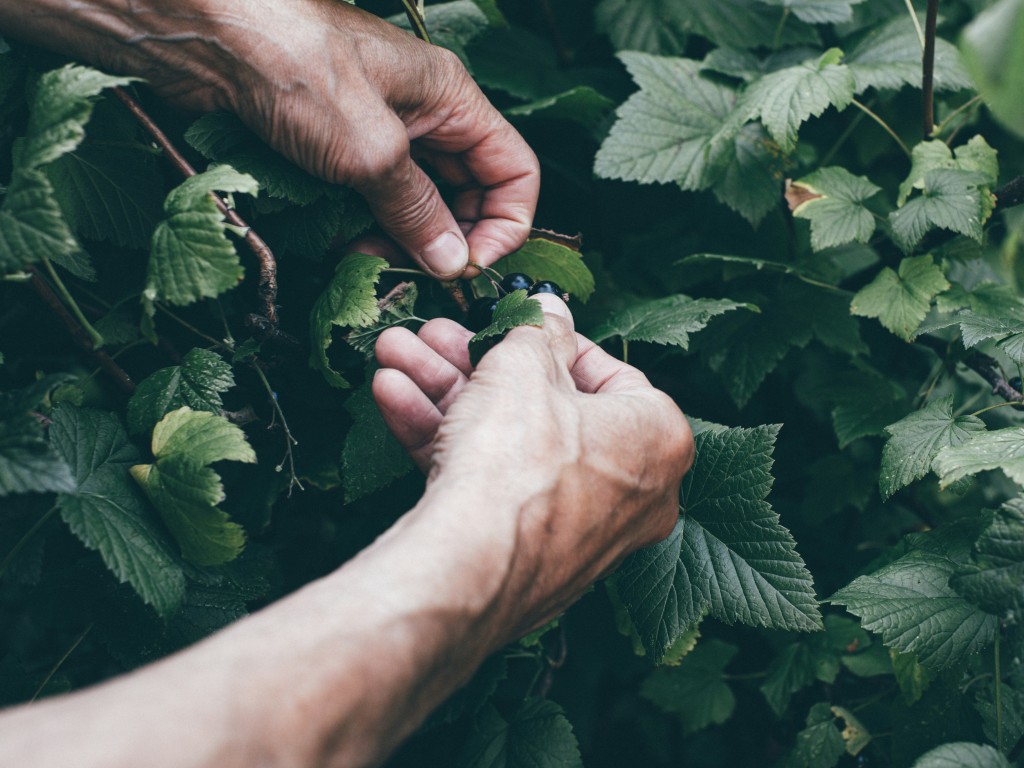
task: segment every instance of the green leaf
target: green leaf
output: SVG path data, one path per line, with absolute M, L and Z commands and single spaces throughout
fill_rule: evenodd
M 885 644 L 905 653 L 914 652 L 923 666 L 935 670 L 948 669 L 961 663 L 992 642 L 998 621 L 964 599 L 949 586 L 949 578 L 960 568 L 958 563 L 943 555 L 928 551 L 914 550 L 873 573 L 858 578 L 830 598 L 830 602 L 846 606 L 847 610 L 860 618 L 863 628 L 881 635 Z
M 570 724 L 559 706 L 550 700 L 533 698 L 527 700 L 507 721 L 492 705 L 486 705 L 478 715 L 457 764 L 461 768 L 583 768 L 578 746 Z
M 96 240 L 105 240 L 122 247 L 143 249 L 148 244 L 160 215 L 161 203 L 160 186 L 151 181 L 158 171 L 157 159 L 147 146 L 136 141 L 137 123 L 127 110 L 114 108 L 101 102 L 89 123 L 89 135 L 78 148 L 53 162 L 46 169 L 59 205 L 71 229 L 81 236 Z
M 681 489 L 681 516 L 672 533 L 663 541 L 631 555 L 615 577 L 618 590 L 646 649 L 656 661 L 706 613 L 725 622 L 809 632 L 822 627 L 811 580 L 790 536 L 765 498 L 772 486 L 771 454 L 779 427 L 765 426 L 752 429 L 734 428 L 722 432 L 704 431 L 696 436 L 696 460 Z
M 425 22 L 432 44 L 446 48 L 458 54 L 465 64 L 469 65 L 465 49 L 467 44 L 489 27 L 488 16 L 471 0 L 451 0 L 446 2 L 425 6 Z M 388 18 L 390 22 L 400 27 L 411 31 L 411 26 L 405 13 Z
M 170 411 L 186 406 L 194 410 L 220 414 L 222 407 L 221 394 L 235 385 L 231 367 L 217 353 L 199 348 L 193 348 L 183 357 L 180 365 L 160 369 L 142 381 L 128 402 L 127 419 L 130 431 L 134 434 L 145 434 Z
M 375 342 L 383 331 L 391 327 L 399 326 L 422 321 L 415 314 L 414 308 L 418 295 L 417 285 L 412 281 L 399 283 L 377 302 L 381 313 L 378 320 L 371 325 L 353 329 L 344 337 L 347 342 L 371 361 L 375 359 Z
M 114 414 L 64 405 L 54 410 L 50 432 L 51 444 L 73 470 L 76 488 L 57 497 L 63 519 L 79 539 L 90 548 L 98 551 L 109 570 L 123 583 L 129 583 L 143 600 L 154 607 L 165 618 L 178 610 L 185 596 L 185 576 L 181 565 L 172 552 L 166 534 L 152 516 L 128 470 L 142 458 Z
M 646 183 L 677 183 L 683 190 L 697 190 L 707 188 L 718 179 L 727 162 L 728 144 L 737 134 L 744 121 L 731 118 L 737 97 L 732 90 L 702 76 L 700 62 L 687 59 L 659 57 L 637 52 L 627 52 L 618 55 L 640 89 L 618 108 L 616 121 L 596 156 L 594 170 L 599 177 Z
M 550 280 L 555 282 L 575 299 L 585 303 L 594 292 L 594 277 L 584 262 L 582 256 L 577 250 L 544 238 L 531 238 L 519 249 L 511 253 L 492 265 L 495 270 L 503 275 L 518 272 L 529 275 L 536 280 Z M 491 284 L 486 278 L 476 278 L 475 285 L 483 290 Z
M 976 82 L 978 89 L 996 118 L 1019 137 L 1024 137 L 1024 107 L 1020 95 L 1024 90 L 1024 2 L 1020 0 L 1000 0 L 977 16 L 964 30 L 961 45 L 965 66 Z
M 626 341 L 639 341 L 678 346 L 685 350 L 689 345 L 689 335 L 704 329 L 713 317 L 740 308 L 756 310 L 752 305 L 725 299 L 693 299 L 684 295 L 679 294 L 668 297 L 641 302 L 630 306 L 616 313 L 591 332 L 590 336 L 597 343 L 613 337 L 619 337 Z
M 852 242 L 867 243 L 875 229 L 874 215 L 865 207 L 864 202 L 882 190 L 864 177 L 855 176 L 842 168 L 835 167 L 821 169 L 791 184 L 812 195 L 793 210 L 793 217 L 808 219 L 811 224 L 811 242 L 813 250 L 818 251 Z
M 811 635 L 806 638 L 782 648 L 769 665 L 766 678 L 760 689 L 776 715 L 782 717 L 787 710 L 792 694 L 810 685 L 816 680 L 830 684 L 836 680 L 843 659 L 850 657 L 853 652 L 871 645 L 870 638 L 855 621 L 841 616 L 829 615 L 824 618 L 825 632 Z
M 978 686 L 974 700 L 974 707 L 981 718 L 985 735 L 992 743 L 997 743 L 1002 730 L 1003 745 L 1015 745 L 1024 734 L 1024 693 L 1016 688 L 1004 683 L 1000 684 L 999 708 L 996 704 L 996 693 L 994 681 L 989 680 Z
M 915 653 L 900 653 L 893 647 L 890 652 L 893 673 L 906 706 L 910 706 L 921 700 L 922 696 L 934 679 L 935 673 L 921 665 Z
M 491 324 L 473 336 L 468 343 L 471 364 L 475 367 L 480 361 L 485 353 L 511 329 L 523 325 L 544 326 L 544 314 L 539 302 L 528 296 L 525 290 L 520 289 L 510 293 L 500 299 L 494 309 Z
M 506 116 L 512 118 L 528 118 L 574 122 L 592 131 L 597 130 L 615 106 L 613 101 L 590 86 L 577 86 L 565 91 L 504 110 Z
M 937 454 L 944 447 L 961 445 L 975 433 L 985 431 L 985 424 L 978 417 L 968 415 L 953 417 L 953 394 L 927 403 L 923 408 L 884 428 L 890 436 L 882 452 L 879 487 L 883 500 L 887 499 L 900 489 L 923 477 L 928 473 Z
M 763 219 L 766 214 L 778 205 L 781 199 L 781 181 L 783 177 L 785 162 L 774 143 L 769 139 L 762 126 L 751 123 L 744 126 L 735 137 L 734 141 L 725 143 L 723 158 L 724 167 L 710 188 L 717 200 L 741 214 L 745 219 L 755 226 Z
M 983 239 L 983 225 L 994 207 L 988 191 L 979 189 L 987 183 L 983 173 L 958 169 L 944 169 L 925 172 L 923 179 L 923 194 L 910 200 L 902 207 L 891 213 L 889 217 L 894 241 L 905 253 L 910 253 L 930 230 L 943 229 L 967 236 L 980 243 Z
M 229 520 L 227 515 L 216 506 L 225 498 L 220 476 L 206 464 L 226 460 L 254 463 L 257 458 L 241 430 L 222 417 L 210 413 L 193 411 L 186 406 L 167 414 L 154 428 L 152 442 L 155 463 L 133 465 L 130 471 L 157 510 L 177 541 L 185 558 L 199 565 L 218 565 L 236 558 L 244 546 L 245 537 L 242 528 Z
M 43 170 L 15 169 L 0 211 L 0 272 L 8 273 L 17 271 L 44 258 L 57 261 L 77 253 L 80 249 L 59 208 L 52 185 Z
M 1003 755 L 994 748 L 988 745 L 982 745 L 963 742 L 957 742 L 940 746 L 928 752 L 915 761 L 912 768 L 1010 768 L 1010 764 Z
M 768 5 L 784 7 L 800 20 L 812 24 L 837 24 L 852 20 L 853 6 L 865 1 L 863 0 L 760 0 Z
M 833 47 L 818 58 L 768 74 L 750 85 L 742 98 L 740 108 L 751 119 L 760 119 L 772 137 L 785 153 L 795 150 L 799 126 L 812 116 L 819 116 L 831 105 L 841 112 L 853 100 L 855 81 L 847 66 L 838 63 L 843 53 Z
M 577 85 L 576 81 L 565 73 L 559 62 L 557 51 L 548 39 L 517 26 L 504 28 L 491 28 L 472 41 L 468 48 L 474 79 L 482 86 L 503 91 L 525 101 L 537 101 L 566 91 Z
M 913 22 L 906 14 L 900 13 L 885 23 L 870 29 L 864 39 L 849 52 L 845 61 L 854 77 L 858 94 L 872 87 L 878 89 L 898 89 L 906 85 L 920 89 L 922 80 L 921 45 Z M 973 87 L 973 82 L 964 67 L 957 49 L 947 41 L 937 37 L 935 42 L 934 83 L 935 90 L 959 90 Z
M 22 390 L 0 394 L 0 498 L 8 495 L 32 492 L 68 492 L 75 490 L 76 484 L 69 465 L 48 445 L 41 423 L 32 412 L 46 396 L 50 388 L 59 383 L 59 379 L 48 378 Z
M 944 141 L 936 140 L 920 142 L 912 149 L 912 167 L 907 177 L 900 185 L 897 205 L 903 207 L 913 190 L 925 190 L 925 177 L 929 171 L 952 169 L 979 173 L 983 178 L 985 186 L 991 187 L 997 183 L 999 170 L 996 150 L 990 147 L 983 137 L 979 135 L 971 138 L 968 143 L 957 148 L 955 154 Z
M 724 670 L 739 650 L 737 646 L 717 640 L 713 639 L 700 642 L 676 667 L 664 667 L 656 670 L 641 683 L 640 694 L 663 711 L 676 716 L 682 725 L 684 735 L 688 735 L 711 725 L 724 723 L 731 717 L 735 708 L 736 700 L 728 684 L 723 680 Z
M 342 376 L 332 369 L 326 353 L 332 341 L 330 332 L 334 326 L 358 328 L 371 326 L 379 320 L 380 314 L 375 288 L 381 273 L 389 266 L 387 261 L 381 258 L 364 254 L 354 253 L 347 256 L 338 263 L 331 281 L 317 300 L 310 315 L 311 352 L 309 366 L 320 371 L 331 386 L 345 388 L 350 385 Z
M 925 255 L 902 259 L 898 273 L 887 267 L 878 274 L 873 281 L 859 291 L 853 298 L 850 309 L 854 315 L 878 318 L 884 327 L 905 340 L 910 340 L 927 313 L 935 296 L 948 288 L 949 284 L 941 268 L 933 263 L 932 255 Z
M 780 768 L 833 768 L 847 749 L 842 736 L 836 725 L 836 719 L 828 703 L 817 703 L 811 709 L 806 720 L 806 727 L 797 734 L 795 746 L 780 764 Z
M 835 405 L 831 413 L 833 425 L 841 449 L 862 437 L 881 435 L 886 426 L 906 411 L 905 394 L 901 387 L 886 376 L 866 371 L 854 371 L 834 386 Z
M 159 223 L 152 238 L 145 296 L 150 300 L 161 299 L 177 305 L 185 305 L 203 298 L 213 298 L 237 285 L 244 275 L 236 248 L 226 234 L 226 223 L 210 193 L 214 191 L 255 194 L 259 185 L 252 177 L 238 172 L 228 166 L 218 166 L 188 179 L 168 194 L 164 203 L 166 218 Z
M 1009 624 L 1015 623 L 1024 610 L 1024 530 L 1024 499 L 1016 498 L 1007 502 L 994 513 L 992 521 L 976 541 L 971 563 L 950 579 L 950 584 L 957 592 L 989 613 L 1002 617 Z
M 1010 479 L 1019 484 L 1024 484 L 1024 427 L 1011 427 L 992 431 L 976 433 L 969 440 L 959 445 L 943 448 L 936 456 L 933 467 L 940 477 L 940 485 L 944 488 L 964 477 L 988 470 L 1001 469 Z
M 373 399 L 369 383 L 354 390 L 344 405 L 355 421 L 346 436 L 341 458 L 343 471 L 342 481 L 346 502 L 350 503 L 386 486 L 415 468 L 409 455 L 387 427 Z

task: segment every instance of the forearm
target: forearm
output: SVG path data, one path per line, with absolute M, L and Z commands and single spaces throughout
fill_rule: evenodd
M 0 714 L 0 741 L 5 761 L 27 768 L 58 766 L 138 766 L 141 758 L 151 768 L 193 766 L 353 766 L 379 763 L 427 714 L 468 678 L 483 659 L 505 639 L 491 610 L 503 580 L 502 553 L 467 546 L 445 521 L 474 511 L 447 503 L 439 519 L 427 501 L 416 508 L 383 537 L 340 570 L 183 653 L 102 687 Z

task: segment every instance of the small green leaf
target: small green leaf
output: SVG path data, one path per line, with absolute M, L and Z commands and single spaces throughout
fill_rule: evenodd
M 346 410 L 352 415 L 354 422 L 346 437 L 341 458 L 343 470 L 342 481 L 346 502 L 352 502 L 384 487 L 413 470 L 414 465 L 408 454 L 387 427 L 373 398 L 368 384 L 355 389 L 344 405 Z
M 339 262 L 330 283 L 317 300 L 310 315 L 311 354 L 309 364 L 314 370 L 319 370 L 330 385 L 339 388 L 349 388 L 348 382 L 331 367 L 326 353 L 332 342 L 331 331 L 334 326 L 360 328 L 371 326 L 379 320 L 381 311 L 378 302 L 375 289 L 381 273 L 388 267 L 388 262 L 382 258 L 353 252 Z
M 80 249 L 57 204 L 52 184 L 42 170 L 15 169 L 0 211 L 0 272 L 9 273 L 18 271 L 45 257 L 55 261 L 77 253 Z
M 161 616 L 166 617 L 177 611 L 185 596 L 185 576 L 181 565 L 172 552 L 166 534 L 155 520 L 130 476 L 128 469 L 142 458 L 114 414 L 64 405 L 54 410 L 50 432 L 51 443 L 71 467 L 75 477 L 76 488 L 57 497 L 62 518 L 86 546 L 99 552 L 105 564 L 120 581 L 129 583 L 146 603 L 152 605 Z
M 985 424 L 977 417 L 968 415 L 953 417 L 953 396 L 949 395 L 928 403 L 923 408 L 884 428 L 890 436 L 883 450 L 879 480 L 879 487 L 883 500 L 887 499 L 900 489 L 923 477 L 928 473 L 937 454 L 943 447 L 960 445 L 971 438 L 972 434 L 985 431 Z
M 75 490 L 76 482 L 68 465 L 48 444 L 41 424 L 32 412 L 60 380 L 50 377 L 20 391 L 0 393 L 0 498 L 8 495 L 32 492 L 68 492 Z
M 724 670 L 739 650 L 737 646 L 713 639 L 701 642 L 676 666 L 657 669 L 641 683 L 640 694 L 663 711 L 676 716 L 682 724 L 684 736 L 712 725 L 724 723 L 732 716 L 736 702 L 730 686 L 723 680 Z
M 855 176 L 841 167 L 822 168 L 792 184 L 813 196 L 793 210 L 793 217 L 808 219 L 811 223 L 811 247 L 816 251 L 853 242 L 867 243 L 875 229 L 874 215 L 864 206 L 864 202 L 881 190 L 864 177 Z
M 910 253 L 930 230 L 943 229 L 967 236 L 980 243 L 983 238 L 983 225 L 994 206 L 988 191 L 980 188 L 987 184 L 985 176 L 979 172 L 957 169 L 928 170 L 923 176 L 923 194 L 910 200 L 902 207 L 891 213 L 889 217 L 894 241 L 906 253 Z
M 497 340 L 510 330 L 521 325 L 543 326 L 544 320 L 543 309 L 539 302 L 528 296 L 526 291 L 520 289 L 506 295 L 498 301 L 493 314 L 491 324 L 472 337 L 468 343 L 471 364 L 475 367 Z
M 806 727 L 797 734 L 795 746 L 780 764 L 780 768 L 833 768 L 846 751 L 844 740 L 836 724 L 836 718 L 828 703 L 817 703 L 811 709 L 806 720 Z
M 379 300 L 380 318 L 371 325 L 352 329 L 345 337 L 346 341 L 370 360 L 374 360 L 374 350 L 377 339 L 384 330 L 397 326 L 407 326 L 415 322 L 423 322 L 415 314 L 414 308 L 418 295 L 417 285 L 412 281 L 400 283 Z
M 854 315 L 878 318 L 882 325 L 905 340 L 909 340 L 924 319 L 934 297 L 950 287 L 941 268 L 933 263 L 932 255 L 926 255 L 902 259 L 898 273 L 887 267 L 878 274 L 873 281 L 859 291 L 852 300 L 851 311 Z
M 210 413 L 193 411 L 186 406 L 167 414 L 154 428 L 152 442 L 155 463 L 133 465 L 130 471 L 158 511 L 177 541 L 185 558 L 199 565 L 218 565 L 236 558 L 244 546 L 245 537 L 242 528 L 229 520 L 227 515 L 216 506 L 225 499 L 220 477 L 207 465 L 216 461 L 229 460 L 253 463 L 257 459 L 241 430 L 222 417 Z
M 458 768 L 583 768 L 578 746 L 570 724 L 557 704 L 549 699 L 529 699 L 507 720 L 490 704 L 486 705 L 477 716 L 457 764 Z
M 893 647 L 889 651 L 891 659 L 892 670 L 905 704 L 909 707 L 919 701 L 935 677 L 935 673 L 921 665 L 915 653 L 901 653 Z
M 751 119 L 760 119 L 768 131 L 784 152 L 791 152 L 795 149 L 798 127 L 812 116 L 819 116 L 831 105 L 841 112 L 853 100 L 855 81 L 846 65 L 838 63 L 842 53 L 837 49 L 831 49 L 818 58 L 768 74 L 753 83 L 743 95 L 739 109 Z
M 704 431 L 696 436 L 696 460 L 681 489 L 681 516 L 673 532 L 663 541 L 629 556 L 615 577 L 617 590 L 647 650 L 656 661 L 706 613 L 725 622 L 809 632 L 822 627 L 810 577 L 789 533 L 765 498 L 772 486 L 771 457 L 778 426 L 764 426 L 753 429 L 735 428 L 720 432 Z
M 529 275 L 536 280 L 552 280 L 574 298 L 585 303 L 594 292 L 594 278 L 578 251 L 545 238 L 530 238 L 520 249 L 509 254 L 494 264 L 493 268 L 503 275 L 517 272 Z M 485 277 L 476 278 L 475 284 L 483 290 L 491 284 Z
M 925 190 L 925 177 L 928 172 L 936 170 L 951 169 L 979 173 L 984 179 L 985 186 L 991 187 L 997 183 L 999 170 L 996 150 L 990 147 L 983 137 L 979 135 L 971 138 L 968 143 L 957 148 L 955 154 L 944 141 L 936 140 L 920 142 L 912 149 L 912 168 L 906 179 L 900 185 L 897 205 L 903 207 L 913 190 Z
M 992 642 L 998 621 L 964 599 L 949 586 L 949 579 L 960 565 L 946 556 L 923 550 L 915 550 L 871 574 L 859 577 L 830 598 L 830 602 L 846 606 L 847 610 L 861 618 L 863 628 L 881 634 L 885 644 L 902 652 L 914 652 L 923 666 L 935 670 L 948 669 L 961 663 Z
M 1001 469 L 1010 479 L 1019 484 L 1024 484 L 1024 427 L 1012 427 L 986 432 L 979 432 L 960 445 L 943 448 L 936 456 L 933 467 L 940 477 L 940 484 L 944 488 L 964 477 L 988 470 Z
M 186 405 L 194 410 L 220 414 L 222 406 L 221 394 L 235 385 L 231 368 L 217 353 L 199 348 L 193 348 L 183 357 L 180 365 L 160 369 L 142 381 L 128 402 L 127 418 L 130 431 L 134 434 L 148 433 L 166 413 Z
M 756 310 L 752 305 L 725 299 L 693 299 L 684 295 L 675 295 L 664 298 L 645 301 L 628 307 L 616 313 L 591 332 L 590 336 L 597 343 L 613 337 L 619 337 L 626 341 L 639 341 L 678 346 L 685 350 L 689 345 L 689 335 L 704 329 L 713 317 L 740 308 Z
M 915 761 L 912 768 L 1010 768 L 1010 764 L 1003 755 L 994 748 L 988 745 L 982 745 L 963 742 L 955 742 L 938 747 L 928 752 Z
M 237 285 L 244 275 L 236 248 L 226 234 L 227 225 L 211 195 L 211 191 L 255 193 L 259 185 L 252 177 L 238 172 L 228 166 L 218 166 L 189 178 L 167 195 L 164 204 L 166 218 L 159 223 L 152 237 L 145 295 L 150 300 L 161 299 L 177 305 L 186 305 L 204 298 L 213 298 Z
M 1017 623 L 1024 610 L 1024 499 L 1016 498 L 1005 503 L 993 516 L 992 521 L 977 540 L 971 563 L 950 579 L 950 584 L 958 593 L 988 612 L 1001 617 L 1009 624 Z

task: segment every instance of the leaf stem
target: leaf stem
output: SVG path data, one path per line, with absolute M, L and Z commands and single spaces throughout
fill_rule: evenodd
M 289 474 L 288 496 L 290 497 L 293 487 L 297 487 L 304 492 L 304 487 L 298 478 L 295 469 L 293 446 L 298 444 L 289 427 L 284 413 L 278 401 L 277 396 L 259 365 L 252 365 L 266 390 L 285 433 L 286 445 L 285 457 L 276 467 L 277 471 L 282 470 L 285 460 L 288 464 Z
M 411 268 L 389 267 L 383 270 L 384 272 L 396 274 L 407 274 L 425 277 L 430 276 L 422 270 Z
M 233 346 L 223 341 L 220 341 L 205 333 L 171 311 L 162 302 L 154 302 L 155 306 L 173 320 L 188 330 L 194 333 L 206 341 L 225 351 L 233 351 Z
M 407 17 L 413 29 L 414 34 L 421 40 L 427 43 L 432 43 L 426 27 L 423 9 L 418 2 L 411 0 L 402 0 L 402 4 Z
M 860 123 L 866 116 L 864 112 L 858 112 L 849 122 L 846 127 L 829 150 L 821 160 L 820 167 L 827 167 L 843 144 L 846 142 Z
M 942 133 L 950 122 L 961 113 L 980 104 L 982 100 L 981 95 L 976 95 L 954 110 L 941 122 L 933 129 L 933 134 L 938 135 Z
M 95 622 L 88 625 L 79 635 L 68 649 L 50 670 L 46 677 L 37 689 L 29 701 L 34 702 L 39 696 L 56 673 L 91 631 L 95 625 Z
M 783 31 L 790 14 L 790 9 L 787 5 L 784 9 L 781 17 L 777 26 L 773 37 L 772 48 L 773 51 L 778 51 L 781 44 Z
M 921 47 L 923 51 L 926 45 L 925 39 L 925 35 L 911 0 L 905 0 L 908 11 L 918 36 Z
M 890 126 L 879 116 L 869 108 L 857 99 L 853 99 L 852 104 L 863 112 L 872 119 L 887 133 L 892 137 L 908 158 L 912 157 L 911 151 Z
M 46 523 L 58 510 L 58 507 L 55 505 L 40 517 L 21 538 L 8 553 L 0 563 L 0 576 L 1 578 L 11 563 L 20 551 L 25 545 Z
M 629 343 L 627 339 L 623 336 L 622 343 L 623 350 L 622 355 L 622 362 L 628 364 L 629 350 Z
M 997 749 L 1002 753 L 1003 733 L 1003 715 L 1001 703 L 1001 675 L 1000 644 L 1001 628 L 997 628 L 994 641 L 994 663 L 995 685 L 996 730 L 997 732 L 996 745 Z
M 40 259 L 61 298 L 81 327 L 90 338 L 94 349 L 102 347 L 104 343 L 102 335 L 95 329 L 84 315 L 81 309 L 64 284 L 48 258 L 44 256 Z
M 991 405 L 969 414 L 976 417 L 988 411 L 998 408 L 1009 406 L 1020 406 L 1021 402 L 1006 401 L 1008 402 L 1002 402 Z
M 938 0 L 928 0 L 925 34 L 925 41 L 922 65 L 922 85 L 923 135 L 925 140 L 930 138 L 934 129 L 934 69 L 938 4 Z

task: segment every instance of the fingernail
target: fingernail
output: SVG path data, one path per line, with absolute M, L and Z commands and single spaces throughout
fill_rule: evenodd
M 462 274 L 468 262 L 468 250 L 465 240 L 454 232 L 448 231 L 443 234 L 426 246 L 420 255 L 422 260 L 428 268 L 438 276 L 444 278 L 451 278 Z
M 532 298 L 538 301 L 542 306 L 545 313 L 559 316 L 566 319 L 573 325 L 573 318 L 570 310 L 566 303 L 560 298 L 552 294 L 546 293 L 542 294 L 535 294 Z

